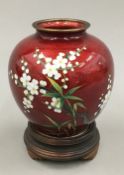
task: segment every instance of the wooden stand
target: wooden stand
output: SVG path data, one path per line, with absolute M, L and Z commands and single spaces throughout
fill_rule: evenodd
M 25 143 L 27 147 L 28 152 L 32 159 L 39 160 L 46 159 L 60 161 L 64 161 L 77 159 L 86 160 L 92 160 L 96 155 L 98 150 L 99 144 L 99 140 L 100 138 L 99 133 L 96 127 L 95 123 L 90 124 L 87 130 L 87 131 L 81 133 L 70 137 L 62 137 L 60 138 L 46 135 L 33 129 L 32 124 L 29 122 L 28 126 L 25 132 L 24 139 Z

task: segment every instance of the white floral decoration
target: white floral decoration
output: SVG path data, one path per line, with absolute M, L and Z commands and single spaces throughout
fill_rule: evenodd
M 42 94 L 46 94 L 47 91 L 44 89 L 40 89 L 40 93 Z
M 30 76 L 25 73 L 23 73 L 21 78 L 20 79 L 20 80 L 22 83 L 24 87 L 26 87 L 30 81 L 31 80 L 31 76 Z
M 98 105 L 98 110 L 93 114 L 96 116 L 101 112 L 106 105 L 108 101 L 109 97 L 110 98 L 112 87 L 112 81 L 111 77 L 112 77 L 109 73 L 108 78 L 108 82 L 107 89 L 106 87 L 107 93 L 105 94 L 101 94 L 101 97 L 99 98 L 100 102 Z
M 63 84 L 63 88 L 66 89 L 69 87 L 65 84 L 64 86 Z
M 80 59 L 76 60 L 80 56 L 81 52 L 87 49 L 86 47 L 82 47 L 84 48 L 68 51 L 70 52 L 66 53 L 59 52 L 57 56 L 54 58 L 47 56 L 39 49 L 35 49 L 34 53 L 32 54 L 32 58 L 36 60 L 36 64 L 38 64 L 38 66 L 42 65 L 41 75 L 42 74 L 44 75 L 42 80 L 38 80 L 33 78 L 30 73 L 30 67 L 26 58 L 22 57 L 20 61 L 21 65 L 21 69 L 22 73 L 21 76 L 15 73 L 11 70 L 10 69 L 9 74 L 14 83 L 17 87 L 19 87 L 23 88 L 23 94 L 22 103 L 24 108 L 24 112 L 31 112 L 33 108 L 35 108 L 34 98 L 41 94 L 43 101 L 41 101 L 48 109 L 57 113 L 60 114 L 65 110 L 66 110 L 66 104 L 70 111 L 68 110 L 70 116 L 73 116 L 73 121 L 75 117 L 76 119 L 77 112 L 77 108 L 81 108 L 86 109 L 85 105 L 80 97 L 76 98 L 75 94 L 73 97 L 72 91 L 74 94 L 76 89 L 77 90 L 81 87 L 79 86 L 75 87 L 75 85 L 72 89 L 68 88 L 70 87 L 69 80 L 69 74 L 67 74 L 71 71 L 73 72 L 78 67 L 82 68 L 86 64 L 94 58 L 94 53 L 92 53 L 92 56 L 87 57 L 84 61 L 80 63 Z M 98 110 L 93 114 L 96 116 L 102 110 L 108 100 L 109 97 L 111 92 L 112 86 L 112 77 L 110 74 L 108 77 L 108 85 L 106 89 L 107 93 L 106 94 L 102 94 L 100 98 L 99 99 L 100 102 L 98 106 Z M 50 121 L 54 120 L 48 116 L 47 117 L 48 120 Z M 49 87 L 49 85 L 52 85 L 51 89 L 47 87 Z M 72 100 L 76 101 L 74 102 L 70 101 Z M 69 92 L 71 92 L 69 97 Z M 75 108 L 74 110 L 74 106 L 75 104 Z M 53 122 L 51 123 L 55 123 L 57 122 Z M 57 80 L 59 81 L 54 81 Z M 75 121 L 74 124 L 76 123 Z
M 75 60 L 77 56 L 80 56 L 80 53 L 79 52 L 71 51 L 69 53 L 69 60 L 71 61 Z
M 60 98 L 53 97 L 51 103 L 52 108 L 53 107 L 55 112 L 60 113 L 62 112 L 61 107 L 61 102 Z
M 40 49 L 36 49 L 33 55 L 33 57 L 37 59 L 37 64 L 40 64 L 42 59 L 45 58 L 44 54 L 40 52 Z
M 69 62 L 72 61 L 76 60 L 79 55 L 80 57 L 80 52 L 82 51 L 78 48 L 77 47 L 76 51 L 69 51 L 69 53 L 65 54 L 66 53 L 59 52 L 55 59 L 54 59 L 50 57 L 46 57 L 40 50 L 41 49 L 36 49 L 32 55 L 35 60 L 36 58 L 36 63 L 38 64 L 42 64 L 43 66 L 42 72 L 41 73 L 47 77 L 53 78 L 53 79 L 57 80 L 61 79 L 62 84 L 62 88 L 66 90 L 67 88 L 68 90 L 68 84 L 69 78 L 67 77 L 68 71 L 74 71 L 76 67 L 80 66 L 80 64 L 78 61 L 71 63 L 73 62 Z M 25 59 L 25 58 L 22 57 L 20 63 L 21 61 L 21 66 L 22 74 L 20 78 L 17 74 L 13 74 L 13 72 L 14 71 L 10 70 L 9 74 L 12 79 L 14 80 L 16 86 L 23 87 L 24 91 L 23 90 L 24 96 L 22 102 L 26 111 L 26 112 L 30 112 L 30 111 L 33 107 L 33 103 L 34 97 L 38 95 L 40 93 L 41 95 L 45 95 L 47 92 L 47 85 L 48 85 L 47 81 L 43 80 L 41 80 L 33 79 L 29 73 L 30 73 L 28 63 Z M 49 103 L 49 101 L 45 101 L 44 104 L 47 105 L 48 109 L 53 109 L 54 112 L 61 113 L 62 111 L 61 106 L 61 102 L 60 98 L 53 97 Z M 81 49 L 83 50 L 85 50 L 85 48 Z
M 30 82 L 28 82 L 27 87 L 27 88 L 30 92 L 32 95 L 38 95 L 38 87 L 39 89 L 38 85 L 38 81 L 35 79 L 34 79 Z
M 17 86 L 18 82 L 18 75 L 16 74 L 14 74 L 15 83 Z
M 33 108 L 33 105 L 32 105 L 30 100 L 24 97 L 23 99 L 23 103 L 26 109 L 28 108 L 29 110 L 29 108 Z
M 52 77 L 55 76 L 53 77 L 57 76 L 55 77 L 60 77 L 61 76 L 56 69 L 56 66 L 49 63 L 48 63 L 46 64 L 45 65 L 45 66 L 42 72 L 43 74 L 49 76 L 47 77 Z M 60 76 L 58 76 L 58 75 L 59 75 Z
M 46 87 L 47 86 L 47 82 L 43 80 L 41 80 L 40 83 L 41 87 Z
M 52 58 L 48 57 L 45 58 L 46 62 L 46 63 L 50 63 L 52 60 Z
M 59 54 L 55 60 L 53 60 L 53 62 L 54 66 L 58 69 L 59 68 L 66 68 L 66 63 L 68 62 L 66 58 L 63 58 L 63 56 Z

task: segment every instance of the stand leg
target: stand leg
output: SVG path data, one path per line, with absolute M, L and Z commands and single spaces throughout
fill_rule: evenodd
M 42 158 L 40 157 L 31 150 L 27 148 L 29 156 L 33 159 L 36 160 L 40 160 Z
M 97 144 L 92 150 L 81 158 L 83 160 L 93 160 L 97 154 L 99 146 L 99 144 Z

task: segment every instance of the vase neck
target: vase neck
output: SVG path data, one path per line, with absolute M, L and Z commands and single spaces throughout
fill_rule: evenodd
M 85 32 L 90 25 L 88 22 L 80 20 L 72 19 L 46 19 L 48 20 L 43 20 L 37 21 L 33 23 L 33 26 L 41 37 L 52 38 L 56 39 L 59 38 L 70 39 L 68 38 L 76 39 L 80 38 Z

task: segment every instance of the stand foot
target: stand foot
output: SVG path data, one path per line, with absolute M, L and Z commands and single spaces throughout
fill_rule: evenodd
M 99 146 L 99 142 L 93 149 L 81 158 L 83 160 L 93 160 L 97 154 Z

